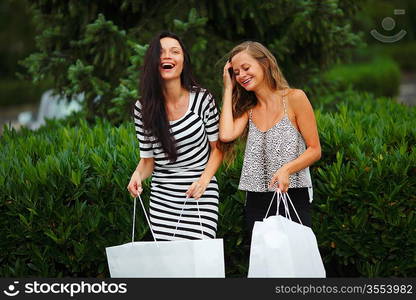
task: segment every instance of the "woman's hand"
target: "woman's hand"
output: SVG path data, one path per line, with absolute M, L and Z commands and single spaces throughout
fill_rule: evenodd
M 224 67 L 223 74 L 223 80 L 224 90 L 229 89 L 233 90 L 233 83 L 229 70 L 231 69 L 232 71 L 232 66 L 230 62 L 228 60 Z
M 269 187 L 272 188 L 278 188 L 284 193 L 286 193 L 288 190 L 290 181 L 289 178 L 289 172 L 283 167 L 277 170 L 277 171 L 273 176 L 269 184 Z M 275 187 L 276 183 L 278 183 L 278 187 Z
M 130 181 L 127 188 L 129 192 L 132 197 L 138 197 L 142 192 L 143 191 L 142 186 L 142 180 L 140 174 L 137 170 L 135 170 L 131 177 Z
M 196 181 L 190 186 L 185 194 L 186 194 L 187 198 L 193 198 L 196 200 L 198 200 L 204 193 L 208 185 L 209 184 L 202 181 L 203 180 L 200 180 Z

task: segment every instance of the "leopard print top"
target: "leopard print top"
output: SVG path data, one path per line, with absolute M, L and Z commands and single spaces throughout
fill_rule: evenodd
M 276 171 L 285 164 L 297 158 L 307 149 L 303 138 L 299 131 L 294 127 L 289 118 L 287 112 L 285 97 L 283 97 L 284 117 L 271 128 L 265 132 L 258 129 L 252 120 L 252 110 L 249 111 L 249 123 L 248 136 L 245 150 L 244 159 L 239 185 L 239 189 L 254 192 L 264 192 L 273 191 L 273 189 L 268 187 L 270 181 Z M 289 188 L 307 187 L 311 189 L 312 185 L 309 168 L 309 166 L 289 176 L 290 183 Z

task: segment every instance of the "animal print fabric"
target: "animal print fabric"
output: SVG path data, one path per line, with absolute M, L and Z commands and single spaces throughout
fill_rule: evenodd
M 274 189 L 268 187 L 270 181 L 276 171 L 285 164 L 297 158 L 307 149 L 303 138 L 299 131 L 295 128 L 288 117 L 286 105 L 286 97 L 283 97 L 284 115 L 281 120 L 268 130 L 265 133 L 257 128 L 252 119 L 252 111 L 249 112 L 249 123 L 248 136 L 245 150 L 244 159 L 239 185 L 239 189 L 254 192 L 264 192 L 273 191 Z M 312 184 L 310 175 L 309 166 L 289 176 L 290 183 L 288 188 L 296 188 L 305 187 L 312 188 Z

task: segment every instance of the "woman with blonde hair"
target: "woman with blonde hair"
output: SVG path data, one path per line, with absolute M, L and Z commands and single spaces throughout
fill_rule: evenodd
M 247 138 L 243 165 L 238 189 L 246 191 L 245 217 L 248 234 L 250 238 L 254 222 L 264 219 L 274 192 L 279 189 L 290 196 L 303 224 L 311 228 L 311 215 L 310 210 L 312 199 L 312 184 L 309 169 L 310 165 L 321 158 L 321 149 L 314 112 L 308 98 L 302 90 L 290 88 L 278 66 L 275 58 L 266 47 L 257 42 L 247 41 L 237 46 L 231 51 L 223 72 L 223 104 L 220 120 L 219 136 L 222 142 L 230 143 L 243 135 L 247 134 Z M 290 214 L 293 221 L 299 221 L 291 207 Z M 279 214 L 285 214 L 281 204 Z

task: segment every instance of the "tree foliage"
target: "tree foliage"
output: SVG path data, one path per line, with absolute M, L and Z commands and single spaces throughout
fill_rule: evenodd
M 202 84 L 218 96 L 221 88 L 219 81 L 222 67 L 222 59 L 231 48 L 241 41 L 249 39 L 259 41 L 271 49 L 291 84 L 303 88 L 317 83 L 316 76 L 320 71 L 339 59 L 347 50 L 359 44 L 359 35 L 351 30 L 350 19 L 358 8 L 355 0 L 332 0 L 320 1 L 296 0 L 260 1 L 246 0 L 212 1 L 181 0 L 151 1 L 145 0 L 97 1 L 27 0 L 33 8 L 38 31 L 36 39 L 37 51 L 23 61 L 34 82 L 48 76 L 53 78 L 56 91 L 69 96 L 84 91 L 88 116 L 90 120 L 96 115 L 108 118 L 115 124 L 127 118 L 131 104 L 138 97 L 137 84 L 139 72 L 146 46 L 152 36 L 162 29 L 167 29 L 181 35 L 190 51 L 196 76 Z

